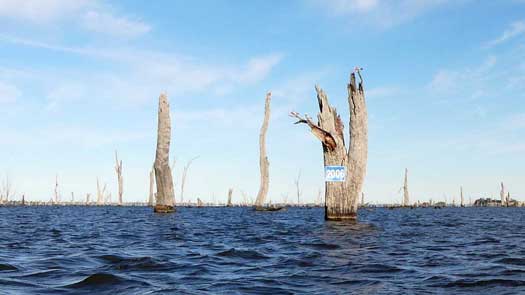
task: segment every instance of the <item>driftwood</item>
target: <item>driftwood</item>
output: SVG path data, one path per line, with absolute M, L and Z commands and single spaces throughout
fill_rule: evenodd
M 233 206 L 232 201 L 233 188 L 230 188 L 228 192 L 228 194 L 227 207 L 231 207 Z
M 309 126 L 313 135 L 321 141 L 322 145 L 325 166 L 346 166 L 347 176 L 344 182 L 325 182 L 325 218 L 329 220 L 355 220 L 357 216 L 357 210 L 359 198 L 366 173 L 366 168 L 368 148 L 368 137 L 367 114 L 363 84 L 360 68 L 356 68 L 350 77 L 350 81 L 347 86 L 350 115 L 349 126 L 350 142 L 347 150 L 343 133 L 344 126 L 336 109 L 329 104 L 327 95 L 320 87 L 316 86 L 317 98 L 319 106 L 318 120 L 317 124 L 307 115 L 301 117 L 296 111 L 289 114 L 298 120 L 295 124 L 303 123 Z M 356 84 L 356 73 L 361 81 Z
M 167 96 L 165 94 L 161 94 L 159 98 L 158 113 L 158 121 L 157 140 L 156 155 L 154 165 L 157 192 L 156 195 L 156 204 L 154 208 L 154 212 L 161 213 L 170 213 L 175 211 L 174 196 L 172 173 L 169 164 L 169 153 L 171 137 L 171 125 L 169 104 Z
M 116 162 L 115 166 L 115 170 L 117 174 L 118 188 L 118 205 L 120 205 L 120 207 L 123 203 L 123 186 L 122 167 L 122 160 L 119 161 L 118 158 L 117 151 L 115 151 L 115 162 Z
M 266 152 L 266 135 L 268 127 L 270 116 L 270 112 L 271 92 L 267 92 L 265 100 L 264 118 L 259 137 L 260 157 L 259 161 L 260 163 L 260 186 L 259 191 L 257 195 L 256 202 L 256 207 L 262 207 L 266 200 L 269 188 L 269 163 L 268 158 Z

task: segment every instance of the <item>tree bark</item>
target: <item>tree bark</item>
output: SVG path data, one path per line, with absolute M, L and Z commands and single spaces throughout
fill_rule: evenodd
M 122 206 L 123 202 L 123 186 L 122 167 L 122 160 L 119 161 L 118 158 L 117 151 L 115 151 L 115 162 L 116 160 L 115 170 L 117 174 L 118 186 L 118 205 L 121 206 Z
M 345 166 L 347 171 L 346 179 L 342 182 L 325 182 L 325 220 L 355 220 L 357 216 L 357 209 L 366 171 L 368 148 L 367 112 L 362 77 L 357 67 L 350 77 L 350 81 L 347 86 L 350 115 L 349 123 L 350 143 L 346 149 L 343 132 L 344 126 L 335 108 L 330 105 L 326 94 L 320 87 L 316 86 L 317 98 L 319 106 L 318 123 L 314 123 L 306 114 L 304 119 L 297 112 L 291 112 L 291 116 L 299 119 L 296 124 L 303 123 L 309 126 L 313 135 L 321 141 L 322 145 L 325 166 Z M 360 79 L 359 85 L 356 82 L 356 72 Z
M 461 207 L 465 207 L 464 202 L 463 188 L 461 186 L 460 189 L 460 200 L 461 204 L 460 205 Z
M 503 182 L 501 182 L 501 189 L 500 194 L 501 202 L 501 206 L 505 206 L 505 188 Z
M 231 207 L 233 206 L 232 203 L 232 198 L 233 188 L 230 188 L 228 192 L 228 196 L 227 207 Z
M 264 118 L 259 137 L 260 157 L 260 188 L 256 200 L 256 207 L 262 207 L 266 200 L 269 188 L 269 163 L 268 158 L 266 152 L 266 135 L 268 127 L 270 116 L 270 112 L 271 92 L 267 92 L 265 100 Z
M 156 155 L 154 165 L 157 192 L 156 197 L 156 204 L 154 208 L 154 212 L 161 213 L 170 213 L 175 211 L 174 196 L 172 173 L 169 164 L 169 154 L 171 135 L 171 125 L 169 104 L 167 96 L 165 94 L 161 94 L 159 98 L 158 115 L 157 145 L 156 150 Z

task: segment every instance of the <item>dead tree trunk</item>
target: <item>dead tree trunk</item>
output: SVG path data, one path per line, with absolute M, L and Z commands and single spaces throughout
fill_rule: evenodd
M 55 182 L 54 194 L 55 196 L 55 203 L 59 204 L 59 190 L 58 179 L 58 175 L 56 175 Z
M 233 188 L 230 188 L 228 192 L 228 196 L 227 207 L 231 207 L 233 206 L 232 204 L 232 200 Z
M 269 188 L 269 163 L 268 158 L 266 152 L 266 134 L 268 127 L 270 116 L 270 112 L 271 92 L 267 92 L 265 100 L 264 118 L 259 137 L 260 157 L 260 188 L 256 200 L 256 208 L 263 206 L 267 197 L 268 192 Z
M 361 207 L 365 207 L 365 205 L 364 192 L 362 192 L 361 195 Z
M 501 206 L 505 206 L 505 188 L 503 182 L 501 182 L 501 189 L 500 194 L 501 202 Z
M 118 186 L 118 205 L 121 206 L 122 206 L 123 202 L 123 186 L 122 167 L 122 160 L 119 161 L 118 158 L 117 151 L 115 151 L 115 162 L 116 160 L 115 170 L 117 174 Z
M 461 186 L 460 189 L 460 200 L 461 204 L 460 205 L 461 207 L 465 207 L 464 202 L 463 188 Z
M 405 174 L 403 190 L 403 206 L 409 206 L 409 199 L 408 182 L 408 170 L 406 167 L 405 172 Z
M 348 174 L 343 182 L 325 182 L 325 219 L 330 220 L 355 220 L 357 216 L 357 210 L 359 197 L 362 187 L 366 170 L 368 143 L 367 113 L 362 79 L 359 67 L 350 75 L 350 82 L 347 87 L 350 112 L 350 141 L 348 150 L 345 146 L 343 131 L 344 126 L 336 110 L 329 104 L 327 96 L 322 89 L 316 86 L 317 97 L 319 105 L 318 124 L 314 123 L 307 115 L 303 119 L 297 112 L 292 112 L 291 116 L 300 120 L 295 123 L 305 123 L 310 127 L 313 134 L 321 141 L 323 150 L 325 166 L 345 166 Z M 356 83 L 356 72 L 360 80 L 359 84 Z
M 186 165 L 183 170 L 182 178 L 181 183 L 181 203 L 183 202 L 184 198 L 184 194 L 185 184 L 187 176 L 188 171 L 190 166 L 194 160 L 196 160 L 199 156 L 192 158 Z
M 101 205 L 103 204 L 103 200 L 104 196 L 103 190 L 101 190 L 99 179 L 97 177 L 97 205 Z
M 149 175 L 150 179 L 149 180 L 149 192 L 148 205 L 150 206 L 154 206 L 155 201 L 154 198 L 154 191 L 155 179 L 155 175 L 154 168 L 152 168 Z
M 203 203 L 200 198 L 197 198 L 197 207 L 203 207 Z
M 158 123 L 157 140 L 156 155 L 154 165 L 157 192 L 156 197 L 156 204 L 154 208 L 154 212 L 163 213 L 175 212 L 174 195 L 172 173 L 169 164 L 169 154 L 171 135 L 171 127 L 170 112 L 168 100 L 166 94 L 161 94 L 159 98 L 158 115 Z
M 302 192 L 300 188 L 300 185 L 301 171 L 299 171 L 298 175 L 294 182 L 296 187 L 296 191 L 297 203 L 298 207 L 300 204 L 300 199 Z

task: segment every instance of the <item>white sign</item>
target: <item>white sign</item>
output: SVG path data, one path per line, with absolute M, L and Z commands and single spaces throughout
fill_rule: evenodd
M 344 166 L 325 166 L 325 181 L 328 182 L 344 182 L 346 178 L 346 167 Z

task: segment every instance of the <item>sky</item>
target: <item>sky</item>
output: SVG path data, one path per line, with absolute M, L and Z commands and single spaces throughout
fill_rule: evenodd
M 149 174 L 155 155 L 158 95 L 165 91 L 170 99 L 172 119 L 171 158 L 174 162 L 176 200 L 180 198 L 182 168 L 191 159 L 198 156 L 188 170 L 184 199 L 225 202 L 229 187 L 234 189 L 233 202 L 243 201 L 242 193 L 254 199 L 259 187 L 258 137 L 263 118 L 265 92 L 272 91 L 271 117 L 267 138 L 270 178 L 269 200 L 297 202 L 294 182 L 300 173 L 301 202 L 313 202 L 325 187 L 321 146 L 305 125 L 293 125 L 290 110 L 313 116 L 318 112 L 314 86 L 323 87 L 332 103 L 348 123 L 347 81 L 354 66 L 362 67 L 369 118 L 369 151 L 364 191 L 367 203 L 401 203 L 404 168 L 408 168 L 411 201 L 457 199 L 462 185 L 467 198 L 499 197 L 500 182 L 504 182 L 512 197 L 525 202 L 525 0 L 480 1 L 470 0 L 398 0 L 208 1 L 0 0 L 0 178 L 9 177 L 16 194 L 13 199 L 50 200 L 57 175 L 62 199 L 69 200 L 72 191 L 83 200 L 86 193 L 95 194 L 97 177 L 116 196 L 115 149 L 123 161 L 124 201 L 146 201 L 148 193 Z

